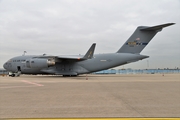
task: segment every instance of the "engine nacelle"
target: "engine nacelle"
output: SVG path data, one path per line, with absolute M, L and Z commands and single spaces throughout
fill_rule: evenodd
M 35 59 L 30 59 L 26 60 L 26 66 L 30 68 L 46 68 L 52 66 L 56 65 L 55 64 L 55 60 L 53 59 L 49 59 L 37 58 L 33 58 Z

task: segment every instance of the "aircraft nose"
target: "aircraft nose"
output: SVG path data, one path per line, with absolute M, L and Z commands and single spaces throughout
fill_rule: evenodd
M 7 69 L 7 65 L 6 64 L 8 63 L 4 63 L 3 65 L 4 69 Z

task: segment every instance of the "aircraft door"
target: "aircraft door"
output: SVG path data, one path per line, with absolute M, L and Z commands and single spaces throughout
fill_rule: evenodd
M 19 66 L 17 66 L 17 70 L 20 71 L 21 71 L 21 67 Z
M 26 65 L 29 69 L 30 67 L 30 60 L 26 60 Z

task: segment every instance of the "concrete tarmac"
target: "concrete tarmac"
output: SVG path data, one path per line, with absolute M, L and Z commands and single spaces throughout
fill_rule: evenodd
M 88 75 L 88 81 L 85 75 L 74 77 L 49 76 L 23 75 L 19 77 L 0 77 L 0 118 L 67 118 L 98 117 L 180 117 L 180 74 L 166 74 L 163 77 L 162 74 L 155 74 L 147 75 L 143 74 L 141 75 Z

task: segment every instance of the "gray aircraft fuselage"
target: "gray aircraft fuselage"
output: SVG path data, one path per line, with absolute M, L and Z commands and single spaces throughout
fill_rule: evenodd
M 57 62 L 52 66 L 47 66 L 47 64 L 46 62 L 38 63 L 42 65 L 40 65 L 35 67 L 28 67 L 26 63 L 26 62 L 28 59 L 32 59 L 37 56 L 20 56 L 12 58 L 8 63 L 7 61 L 4 65 L 4 68 L 12 72 L 17 72 L 19 67 L 21 69 L 21 73 L 24 74 L 54 74 L 71 75 L 75 75 L 89 73 L 98 71 L 114 67 L 136 61 L 141 60 L 148 57 L 149 56 L 137 55 L 139 54 L 123 53 L 110 53 L 108 54 L 95 54 L 92 59 L 76 62 L 71 61 Z M 41 58 L 41 59 L 45 59 L 46 60 L 45 58 Z M 54 72 L 57 71 L 59 72 Z
M 162 30 L 163 28 L 174 24 L 175 23 L 169 23 L 165 24 L 151 27 L 143 26 L 139 26 L 135 31 L 119 50 L 115 53 L 98 54 L 94 54 L 95 45 L 97 45 L 94 43 L 83 57 L 82 55 L 76 56 L 65 56 L 33 55 L 25 55 L 12 58 L 3 65 L 4 68 L 9 71 L 13 73 L 30 74 L 54 74 L 66 76 L 76 76 L 80 74 L 85 74 L 94 72 L 111 68 L 144 59 L 150 57 L 145 55 L 140 55 L 140 53 L 144 48 L 156 34 L 158 32 Z

